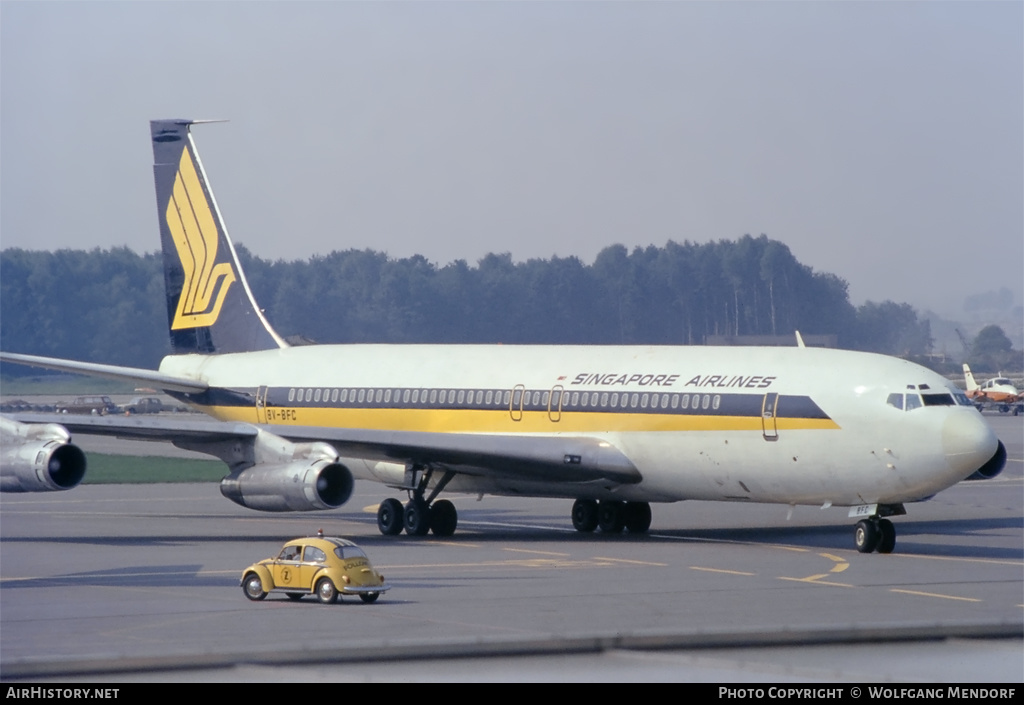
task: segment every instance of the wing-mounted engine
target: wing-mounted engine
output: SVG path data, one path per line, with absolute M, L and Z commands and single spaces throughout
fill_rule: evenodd
M 0 492 L 37 492 L 66 490 L 76 487 L 84 477 L 86 469 L 86 456 L 78 447 L 70 443 L 70 433 L 60 424 L 26 424 L 0 417 L 0 447 Z
M 275 512 L 320 510 L 337 508 L 348 500 L 353 490 L 354 480 L 351 471 L 339 461 L 338 453 L 330 444 L 322 442 L 295 443 L 260 429 L 254 436 L 213 441 L 197 440 L 176 440 L 174 445 L 216 456 L 228 464 L 232 472 L 221 481 L 221 494 L 238 504 L 252 509 Z

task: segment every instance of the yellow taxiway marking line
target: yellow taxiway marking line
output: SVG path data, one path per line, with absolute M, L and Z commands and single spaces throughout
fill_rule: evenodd
M 913 595 L 922 596 L 933 597 L 954 600 L 972 602 L 982 602 L 983 600 L 979 599 L 933 593 L 901 589 L 891 589 L 891 592 Z
M 383 565 L 377 566 L 380 571 L 390 571 L 420 569 L 485 568 L 508 567 L 528 567 L 541 568 L 564 567 L 608 567 L 607 559 L 592 559 L 570 560 L 550 558 L 526 558 L 517 560 L 502 560 L 465 563 L 406 564 L 398 565 Z
M 737 575 L 748 576 L 754 576 L 757 574 L 755 573 L 722 569 L 711 568 L 695 566 L 689 566 L 690 569 L 699 571 Z
M 567 557 L 572 554 L 564 553 L 540 551 L 523 549 L 509 548 L 503 548 L 502 550 L 511 552 L 553 556 L 562 557 Z
M 141 577 L 188 575 L 202 576 L 219 575 L 235 575 L 241 573 L 242 568 L 234 570 L 200 571 L 178 570 L 160 570 L 136 572 L 97 572 L 77 573 L 69 575 L 30 576 L 20 577 L 10 577 L 0 578 L 0 583 L 47 580 L 113 579 L 119 579 L 127 577 Z M 113 586 L 117 587 L 129 587 L 127 586 Z
M 779 576 L 778 579 L 788 581 L 810 583 L 810 584 L 841 587 L 851 588 L 856 586 L 852 585 L 821 580 L 821 578 L 828 577 L 828 574 L 822 574 L 820 575 L 810 576 L 806 578 L 795 578 Z
M 830 559 L 838 564 L 829 571 L 832 573 L 837 573 L 845 571 L 850 565 L 846 559 L 829 553 L 820 553 L 819 555 Z
M 592 560 L 607 561 L 615 563 L 622 563 L 626 564 L 663 567 L 667 567 L 669 564 L 665 563 L 634 560 L 616 558 L 596 556 Z
M 1024 566 L 1024 561 L 1012 560 L 983 559 L 979 558 L 956 557 L 944 556 L 933 556 L 922 554 L 894 554 L 899 558 L 916 558 L 946 561 L 959 561 L 971 563 L 978 563 L 999 565 L 1020 566 Z
M 481 548 L 480 544 L 463 543 L 451 541 L 430 540 L 422 542 L 432 546 L 444 546 L 466 548 Z

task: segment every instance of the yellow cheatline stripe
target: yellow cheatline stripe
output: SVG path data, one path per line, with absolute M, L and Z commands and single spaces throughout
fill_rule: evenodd
M 698 571 L 729 574 L 733 575 L 750 576 L 755 576 L 755 573 L 740 571 L 721 569 L 693 566 L 689 566 L 690 569 Z
M 526 411 L 519 422 L 513 421 L 507 409 L 456 410 L 406 409 L 356 409 L 298 408 L 290 419 L 280 425 L 312 426 L 342 428 L 463 433 L 588 433 L 710 431 L 762 431 L 761 418 L 729 416 L 697 416 L 674 414 L 626 413 L 604 413 L 581 411 L 563 411 L 559 422 L 551 421 L 546 411 Z M 258 423 L 255 407 L 202 406 L 205 412 L 221 420 Z M 780 430 L 836 430 L 841 428 L 831 419 L 778 419 Z
M 940 598 L 960 601 L 975 602 L 982 602 L 983 600 L 979 599 L 933 593 L 901 589 L 890 589 L 891 592 L 913 595 L 919 596 L 923 596 Z

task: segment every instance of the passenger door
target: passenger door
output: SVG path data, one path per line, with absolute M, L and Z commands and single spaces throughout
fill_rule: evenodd
M 774 441 L 778 439 L 777 424 L 777 413 L 778 393 L 770 392 L 765 394 L 762 407 L 762 420 L 763 436 L 766 441 Z

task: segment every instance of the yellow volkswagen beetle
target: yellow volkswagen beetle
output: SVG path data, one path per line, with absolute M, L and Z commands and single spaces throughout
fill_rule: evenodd
M 277 557 L 261 561 L 246 568 L 242 575 L 241 586 L 246 597 L 254 601 L 262 600 L 272 591 L 284 592 L 290 600 L 298 600 L 309 594 L 315 594 L 320 602 L 326 604 L 334 603 L 340 595 L 358 595 L 363 602 L 371 603 L 390 588 L 383 576 L 374 569 L 362 549 L 352 542 L 345 539 L 319 536 L 295 539 L 286 543 Z

